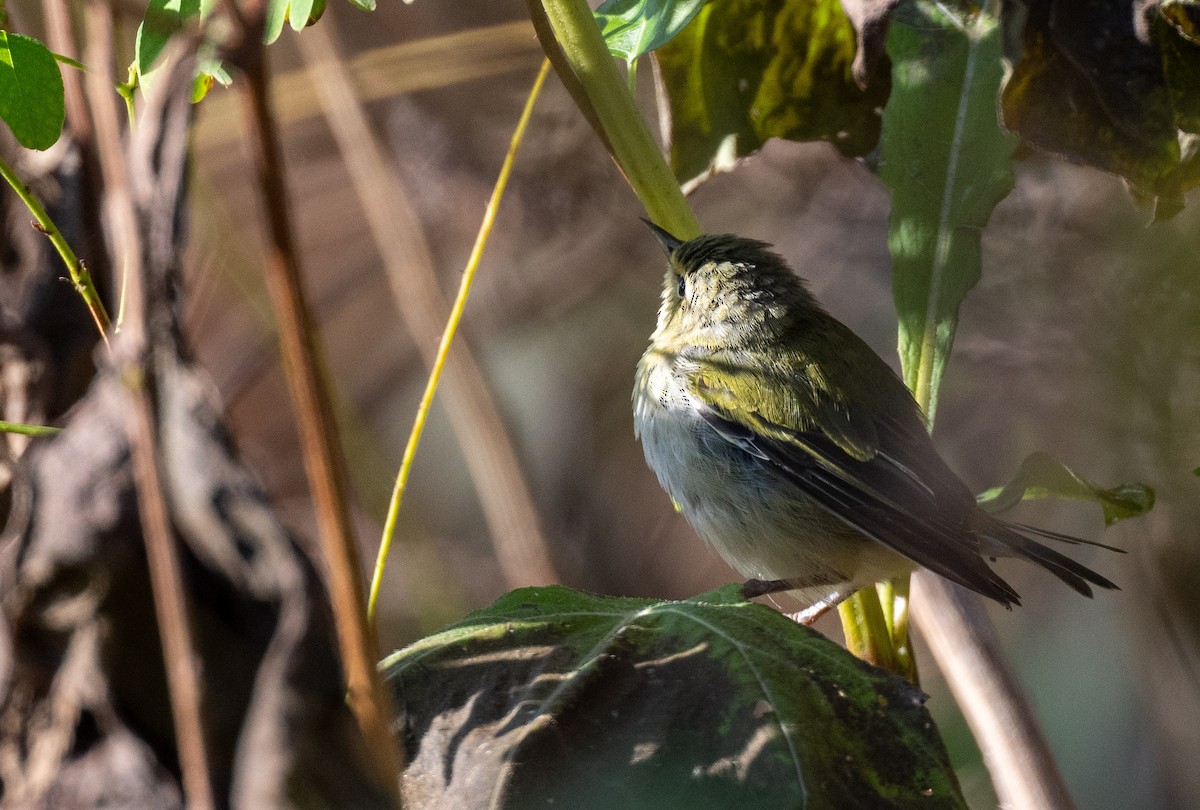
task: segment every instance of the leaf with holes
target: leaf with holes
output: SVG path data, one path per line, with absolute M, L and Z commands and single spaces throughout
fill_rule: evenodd
M 743 601 L 736 585 L 680 602 L 601 597 L 557 587 L 519 589 L 451 627 L 390 656 L 383 664 L 402 726 L 408 766 L 403 776 L 406 799 L 423 806 L 569 807 L 574 808 L 649 807 L 728 808 L 732 807 L 883 808 L 965 808 L 955 778 L 920 692 L 906 681 L 862 662 L 831 641 L 764 606 Z

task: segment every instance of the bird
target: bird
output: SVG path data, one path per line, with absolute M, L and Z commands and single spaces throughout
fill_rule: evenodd
M 1092 587 L 1118 590 L 1113 582 L 1042 542 L 1103 544 L 1004 520 L 985 511 L 936 450 L 922 410 L 898 375 L 871 347 L 821 306 L 806 284 L 767 243 L 729 234 L 707 234 L 684 241 L 647 220 L 669 258 L 656 326 L 638 365 L 633 393 L 634 426 L 647 462 L 674 504 L 698 534 L 747 580 L 743 590 L 748 598 L 787 590 L 808 606 L 795 617 L 806 625 L 863 587 L 924 568 L 1008 607 L 1021 604 L 1018 592 L 988 565 L 1000 557 L 1020 557 L 1044 568 L 1079 593 L 1092 597 Z

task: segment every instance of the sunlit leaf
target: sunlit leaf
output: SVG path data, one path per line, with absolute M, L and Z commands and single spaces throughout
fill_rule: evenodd
M 317 22 L 323 15 L 327 6 L 326 0 L 313 0 L 309 13 L 307 21 L 307 25 L 311 25 Z
M 201 11 L 201 0 L 150 0 L 146 12 L 137 32 L 135 40 L 135 56 L 134 65 L 138 73 L 143 76 L 152 70 L 156 61 L 170 38 L 180 31 L 188 20 L 198 16 Z
M 270 44 L 276 41 L 281 34 L 285 26 L 289 25 L 295 31 L 299 32 L 322 16 L 326 5 L 325 0 L 267 0 L 267 10 L 265 18 L 263 39 L 265 44 Z
M 1023 500 L 1050 498 L 1058 498 L 1095 503 L 1101 507 L 1106 525 L 1110 525 L 1120 520 L 1145 514 L 1154 506 L 1155 490 L 1143 483 L 1130 483 L 1108 488 L 1093 483 L 1044 452 L 1034 452 L 1024 460 L 1015 476 L 1004 486 L 990 489 L 978 496 L 979 504 L 989 512 L 999 512 L 1013 507 Z
M 665 44 L 680 32 L 696 15 L 709 0 L 607 0 L 594 11 L 610 53 L 628 62 Z
M 199 58 L 193 86 L 192 103 L 198 103 L 203 100 L 215 83 L 225 87 L 231 86 L 232 79 L 221 61 L 213 55 L 207 55 Z
M 288 15 L 288 20 L 290 25 L 293 30 L 298 32 L 303 30 L 303 28 L 309 24 L 309 20 L 314 4 L 314 0 L 290 0 Z
M 59 138 L 65 121 L 65 105 L 63 81 L 58 65 L 52 53 L 40 41 L 22 35 L 0 30 L 0 117 L 11 129 L 19 143 L 26 148 L 44 150 L 52 146 Z
M 676 177 L 685 182 L 730 168 L 738 158 L 753 153 L 771 136 L 800 141 L 828 140 L 846 156 L 865 155 L 877 145 L 880 128 L 879 111 L 889 94 L 886 70 L 874 76 L 864 92 L 853 75 L 857 36 L 838 0 L 724 0 L 705 6 L 679 35 L 656 51 L 668 97 L 670 117 L 670 158 Z
M 1010 158 L 1017 140 L 1003 131 L 997 119 L 997 98 L 1002 77 L 1000 25 L 996 19 L 982 12 L 962 17 L 947 4 L 918 0 L 900 7 L 893 16 L 887 46 L 893 69 L 893 86 L 883 119 L 881 178 L 893 193 L 888 242 L 894 265 L 893 289 L 899 320 L 899 349 L 906 382 L 926 404 L 931 420 L 936 412 L 938 387 L 952 346 L 961 301 L 980 277 L 982 231 L 995 206 L 1014 184 Z
M 265 44 L 270 44 L 276 41 L 281 34 L 287 22 L 290 0 L 267 0 L 267 8 L 264 23 L 263 39 Z
M 742 601 L 737 585 L 681 602 L 599 597 L 559 587 L 519 589 L 452 627 L 390 656 L 382 663 L 404 731 L 406 795 L 420 795 L 427 806 L 468 807 L 489 796 L 489 806 L 587 808 L 650 807 L 673 808 L 965 808 L 944 748 L 923 705 L 924 696 L 905 680 L 864 664 L 839 646 L 766 607 Z
M 351 4 L 364 11 L 374 11 L 376 8 L 376 0 L 348 0 Z M 412 1 L 410 0 L 405 0 L 406 4 Z

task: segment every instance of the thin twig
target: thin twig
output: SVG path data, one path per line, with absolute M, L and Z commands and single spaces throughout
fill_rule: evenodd
M 390 730 L 390 702 L 376 670 L 377 641 L 366 619 L 364 593 L 357 552 L 351 527 L 331 396 L 321 375 L 323 366 L 315 322 L 304 293 L 285 183 L 277 128 L 270 108 L 268 71 L 257 26 L 247 26 L 240 64 L 248 79 L 243 86 L 247 124 L 269 230 L 269 246 L 264 269 L 265 280 L 279 330 L 285 375 L 297 417 L 305 466 L 315 508 L 319 540 L 325 557 L 335 620 L 351 706 L 366 739 L 381 785 L 397 798 L 400 757 Z
M 1019 683 L 1007 663 L 998 638 L 978 596 L 930 572 L 920 571 L 913 578 L 912 614 L 980 747 L 1001 806 L 1010 810 L 1072 810 L 1075 806 Z
M 102 337 L 107 345 L 110 320 L 86 266 L 76 255 L 39 200 L 3 158 L 0 158 L 0 176 L 10 185 L 34 216 L 36 229 L 47 236 L 60 256 L 77 291 L 83 299 Z
M 439 353 L 425 338 L 442 332 L 448 307 L 440 293 L 431 252 L 415 210 L 370 127 L 348 72 L 340 60 L 325 21 L 296 39 L 307 60 L 332 129 L 381 256 L 398 310 L 428 368 L 437 367 Z M 509 586 L 559 582 L 531 495 L 505 427 L 478 366 L 462 338 L 448 345 L 449 359 L 445 366 L 442 403 L 451 421 L 482 504 L 499 563 Z M 378 593 L 378 576 L 371 591 Z
M 188 807 L 203 810 L 215 807 L 209 774 L 200 707 L 202 699 L 188 619 L 188 610 L 176 542 L 168 515 L 162 483 L 155 457 L 157 441 L 150 395 L 145 386 L 149 378 L 126 373 L 132 405 L 128 414 L 128 429 L 132 446 L 132 462 L 137 498 L 165 664 L 184 791 Z M 128 371 L 146 367 L 131 356 L 122 366 Z M 130 287 L 137 283 L 131 274 Z
M 86 84 L 92 113 L 98 153 L 105 184 L 106 205 L 120 235 L 114 240 L 115 264 L 126 268 L 134 317 L 114 359 L 132 400 L 126 425 L 132 450 L 132 466 L 163 655 L 184 792 L 189 807 L 207 810 L 215 807 L 201 717 L 201 694 L 178 555 L 156 459 L 156 433 L 150 393 L 151 370 L 147 367 L 146 309 L 140 238 L 130 188 L 128 167 L 111 90 L 110 67 L 114 57 L 111 6 L 104 0 L 89 0 L 85 19 L 89 33 L 88 58 L 92 66 Z
M 83 92 L 81 71 L 67 70 L 62 72 L 63 79 L 66 119 L 71 136 L 79 143 L 91 142 L 92 137 L 91 122 Z M 43 0 L 42 5 L 48 45 L 53 51 L 73 59 L 79 58 L 66 0 Z
M 397 478 L 384 529 L 371 584 L 368 605 L 368 615 L 373 616 L 386 563 L 390 551 L 402 498 L 424 427 L 426 418 L 453 340 L 462 317 L 470 290 L 508 182 L 519 146 L 550 67 L 550 60 L 544 60 L 538 73 L 510 142 L 509 148 L 485 211 L 484 216 L 441 339 L 435 361 L 420 402 Z

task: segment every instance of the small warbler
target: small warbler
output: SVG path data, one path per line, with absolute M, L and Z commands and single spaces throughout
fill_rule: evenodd
M 808 623 L 864 586 L 924 567 L 1006 606 L 1019 604 L 1018 594 L 984 559 L 1020 556 L 1045 568 L 1080 593 L 1091 597 L 1091 585 L 1113 589 L 1114 583 L 1031 537 L 1079 544 L 1078 538 L 1000 520 L 986 513 L 935 450 L 921 410 L 902 381 L 870 347 L 821 307 L 798 276 L 764 243 L 728 235 L 707 235 L 683 242 L 649 222 L 670 258 L 656 328 L 638 366 L 633 397 L 635 426 L 649 464 L 674 503 L 700 535 L 746 578 L 748 595 L 792 590 L 809 606 L 797 618 Z

